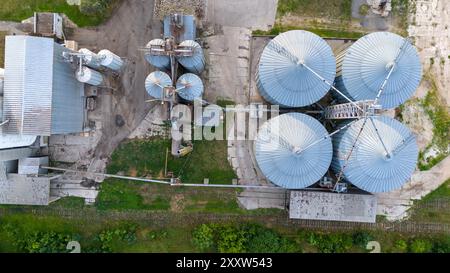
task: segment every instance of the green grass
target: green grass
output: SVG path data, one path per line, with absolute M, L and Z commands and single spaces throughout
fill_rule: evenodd
M 437 189 L 426 196 L 420 200 L 415 202 L 413 207 L 411 210 L 411 219 L 414 221 L 427 222 L 431 222 L 450 223 L 450 179 L 444 183 Z M 427 206 L 427 204 L 435 204 L 435 206 Z
M 277 35 L 286 31 L 300 29 L 312 32 L 324 38 L 337 38 L 358 39 L 366 34 L 362 32 L 356 32 L 344 30 L 337 30 L 321 28 L 314 28 L 294 26 L 283 26 L 276 24 L 271 30 L 267 31 L 256 30 L 252 32 L 255 35 Z
M 175 177 L 179 177 L 183 183 L 203 183 L 204 178 L 209 178 L 210 183 L 223 184 L 230 184 L 236 176 L 227 159 L 227 141 L 193 141 L 194 148 L 193 152 L 182 158 L 176 158 L 170 154 L 170 149 L 171 141 L 162 139 L 155 139 L 151 140 L 135 140 L 124 143 L 113 153 L 111 161 L 106 171 L 111 174 L 122 173 L 126 175 L 137 177 L 164 178 L 166 152 L 169 148 L 167 171 L 173 173 Z
M 1 32 L 0 30 L 0 68 L 4 68 L 4 63 L 5 45 L 5 37 L 7 34 L 7 32 Z
M 289 13 L 296 15 L 312 17 L 320 17 L 335 18 L 339 18 L 343 20 L 351 20 L 351 8 L 352 0 L 329 0 L 325 1 L 311 0 L 279 0 L 277 13 L 279 17 L 280 17 Z
M 2 0 L 0 7 L 0 20 L 9 21 L 15 21 L 19 22 L 33 16 L 34 12 L 49 12 L 64 13 L 75 23 L 81 27 L 100 25 L 104 20 L 110 16 L 117 0 L 110 7 L 106 9 L 106 12 L 93 14 L 83 14 L 77 5 L 71 6 L 67 4 L 66 0 L 20 0 L 20 4 L 18 0 Z

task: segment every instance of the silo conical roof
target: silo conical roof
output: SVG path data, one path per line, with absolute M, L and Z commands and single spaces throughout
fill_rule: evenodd
M 309 105 L 314 103 L 321 99 L 330 89 L 329 85 L 325 83 L 299 63 L 294 61 L 290 58 L 268 45 L 264 50 L 261 56 L 258 69 L 257 80 L 258 89 L 263 97 L 271 103 L 286 107 L 300 107 Z M 275 37 L 270 43 L 274 43 L 280 45 L 301 62 L 303 62 L 313 70 L 331 83 L 335 80 L 336 68 L 335 58 L 329 45 L 321 38 L 313 33 L 301 30 L 293 30 L 281 34 Z
M 187 40 L 180 43 L 180 46 L 185 46 L 192 47 L 193 49 L 193 55 L 188 57 L 184 57 L 182 56 L 177 58 L 180 64 L 190 72 L 193 73 L 200 74 L 203 72 L 205 65 L 203 50 L 200 45 L 196 42 L 191 40 Z
M 188 74 L 183 74 L 178 80 L 176 84 L 176 88 L 179 89 L 178 93 L 180 97 L 184 99 L 189 101 L 193 101 L 198 98 L 201 98 L 204 90 L 204 86 L 202 81 L 197 75 L 190 73 L 186 73 Z
M 172 81 L 169 75 L 163 72 L 159 71 L 157 71 L 150 73 L 147 77 L 145 83 L 145 87 L 147 92 L 150 96 L 155 98 L 158 99 L 163 99 L 163 88 L 168 86 L 172 86 Z
M 338 67 L 340 74 L 336 80 L 336 87 L 355 100 L 368 100 L 375 99 L 379 90 L 388 74 L 400 49 L 404 43 L 405 38 L 393 33 L 387 32 L 375 32 L 362 37 L 345 51 L 343 58 L 339 58 Z M 422 75 L 422 69 L 419 57 L 416 48 L 408 41 L 403 48 L 396 63 L 395 67 L 380 98 L 379 103 L 385 109 L 395 108 L 413 96 L 420 83 Z
M 305 188 L 320 180 L 327 171 L 330 165 L 332 157 L 332 146 L 330 138 L 322 138 L 328 134 L 325 128 L 316 119 L 304 114 L 292 112 L 278 116 L 269 120 L 261 127 L 255 142 L 255 156 L 259 167 L 268 180 L 281 187 L 292 189 L 298 189 Z M 305 148 L 318 139 L 324 139 L 306 150 Z
M 346 159 L 364 122 L 364 119 L 359 120 L 333 137 L 334 154 L 332 168 L 338 174 L 345 164 L 344 175 L 346 180 L 361 189 L 371 192 L 385 192 L 400 188 L 410 178 L 416 167 L 418 158 L 418 147 L 414 136 L 408 128 L 396 120 L 385 116 L 372 117 L 373 123 L 368 119 L 347 164 Z M 387 149 L 389 156 L 385 153 Z M 378 133 L 382 140 L 378 137 Z M 383 146 L 383 142 L 386 149 Z

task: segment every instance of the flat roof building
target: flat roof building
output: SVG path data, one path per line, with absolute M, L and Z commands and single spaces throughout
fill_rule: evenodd
M 290 197 L 289 216 L 292 219 L 324 220 L 374 223 L 376 222 L 377 200 L 374 195 L 364 194 L 339 193 L 315 191 L 291 191 Z

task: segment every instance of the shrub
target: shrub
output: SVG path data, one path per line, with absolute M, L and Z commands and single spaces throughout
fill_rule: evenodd
M 352 239 L 350 235 L 344 234 L 333 234 L 311 233 L 309 239 L 309 243 L 317 248 L 319 252 L 326 253 L 339 253 L 344 252 L 348 250 L 352 247 Z
M 224 226 L 220 228 L 218 232 L 217 243 L 217 247 L 219 252 L 224 253 L 245 253 L 246 251 L 245 245 L 247 241 L 247 232 L 243 229 L 228 225 L 229 226 Z
M 246 246 L 247 252 L 256 253 L 281 253 L 296 252 L 299 250 L 296 244 L 292 241 L 288 239 L 283 237 L 274 231 L 269 229 L 264 228 L 260 226 L 255 226 L 251 233 L 250 231 L 251 236 L 248 241 Z
M 112 2 L 112 0 L 82 0 L 79 8 L 82 13 L 88 15 L 93 15 L 100 14 L 104 13 Z
M 108 253 L 113 251 L 113 243 L 117 241 L 126 242 L 130 244 L 134 243 L 137 239 L 136 234 L 136 226 L 125 226 L 127 227 L 112 229 L 114 230 L 105 230 L 98 234 L 96 239 L 100 244 L 99 249 L 96 249 L 92 252 L 104 252 Z
M 198 249 L 203 251 L 212 248 L 214 244 L 214 231 L 209 225 L 203 224 L 198 227 L 198 228 L 194 230 L 193 235 L 193 242 L 194 244 Z
M 450 236 L 446 236 L 445 238 L 439 238 L 433 243 L 433 247 L 432 251 L 435 253 L 450 253 Z
M 72 236 L 70 235 L 51 231 L 49 232 L 35 232 L 31 234 L 24 236 L 24 238 L 18 240 L 17 244 L 20 250 L 31 253 L 58 253 L 69 252 L 66 248 L 69 241 L 71 241 Z
M 411 241 L 410 244 L 409 248 L 410 252 L 415 253 L 427 253 L 432 251 L 432 243 L 426 240 L 420 239 L 415 239 Z
M 408 245 L 406 241 L 401 239 L 396 241 L 394 246 L 395 246 L 396 251 L 401 252 L 407 252 L 408 248 Z
M 353 244 L 358 246 L 364 248 L 367 246 L 368 242 L 373 240 L 373 237 L 369 232 L 365 231 L 358 231 L 352 234 L 352 238 Z

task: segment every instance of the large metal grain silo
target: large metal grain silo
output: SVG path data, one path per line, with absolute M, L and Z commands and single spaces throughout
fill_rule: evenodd
M 170 68 L 170 57 L 166 55 L 151 55 L 150 53 L 146 53 L 145 56 L 146 61 L 155 67 L 161 70 L 169 70 Z M 159 47 L 164 48 L 165 44 L 165 41 L 161 39 L 153 39 L 148 43 L 146 47 L 148 48 L 155 47 Z
M 330 138 L 323 138 L 328 134 L 325 128 L 315 119 L 307 115 L 293 112 L 281 115 L 271 119 L 262 126 L 255 141 L 254 151 L 256 160 L 261 171 L 270 181 L 279 186 L 290 189 L 298 189 L 305 188 L 320 180 L 327 171 L 330 165 L 332 157 L 332 144 Z M 318 142 L 314 145 L 310 145 L 316 142 Z
M 374 100 L 395 62 L 395 66 L 382 94 L 378 103 L 385 109 L 394 108 L 403 103 L 413 95 L 420 83 L 422 75 L 422 69 L 419 57 L 416 49 L 411 43 L 401 36 L 387 32 L 376 32 L 364 36 L 337 56 L 337 70 L 336 87 L 345 94 L 355 101 L 362 100 Z
M 414 136 L 408 128 L 396 120 L 385 116 L 378 116 L 367 120 L 365 126 L 361 129 L 364 123 L 364 119 L 359 120 L 337 134 L 333 138 L 334 153 L 332 165 L 332 169 L 338 174 L 344 169 L 343 176 L 346 180 L 359 188 L 369 192 L 385 192 L 397 189 L 409 180 L 416 167 L 418 156 L 418 147 Z M 354 143 L 356 147 L 352 150 Z
M 180 64 L 188 71 L 192 73 L 201 74 L 203 71 L 205 67 L 205 60 L 202 47 L 196 42 L 191 40 L 187 40 L 182 42 L 179 46 L 182 47 L 192 47 L 193 51 L 193 55 L 191 56 L 181 56 L 177 58 Z
M 169 75 L 163 72 L 159 71 L 157 71 L 150 73 L 147 77 L 145 83 L 145 87 L 147 92 L 150 96 L 155 98 L 158 99 L 163 99 L 164 97 L 164 87 L 172 86 L 172 81 Z
M 189 101 L 193 101 L 196 99 L 201 99 L 202 96 L 204 91 L 204 86 L 202 80 L 196 75 L 191 73 L 187 73 L 180 76 L 176 84 L 176 88 L 178 91 L 179 96 L 185 100 Z
M 257 85 L 261 95 L 269 102 L 284 107 L 300 107 L 309 105 L 314 103 L 321 99 L 330 90 L 330 86 L 305 67 L 303 63 L 313 70 L 319 75 L 331 83 L 334 81 L 336 70 L 335 58 L 329 45 L 321 38 L 313 33 L 301 30 L 294 30 L 280 34 L 270 41 L 262 53 L 259 63 L 257 74 Z

